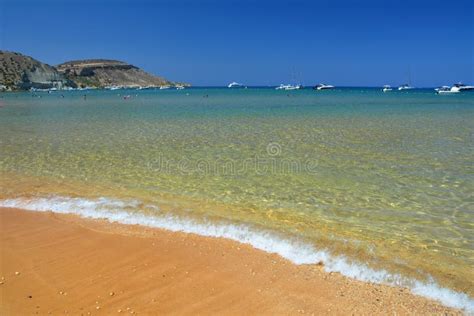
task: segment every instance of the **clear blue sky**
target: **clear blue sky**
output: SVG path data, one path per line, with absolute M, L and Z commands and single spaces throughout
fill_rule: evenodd
M 473 1 L 462 0 L 452 1 L 261 1 L 197 1 L 184 0 L 168 1 L 120 1 L 0 0 L 0 49 L 18 51 L 53 65 L 72 59 L 105 58 L 124 60 L 155 74 L 197 85 L 223 85 L 235 80 L 250 85 L 265 85 L 299 81 L 307 85 L 323 82 L 338 85 L 379 86 L 383 84 L 398 85 L 408 80 L 409 68 L 414 86 L 436 86 L 461 81 L 474 84 L 474 24 Z

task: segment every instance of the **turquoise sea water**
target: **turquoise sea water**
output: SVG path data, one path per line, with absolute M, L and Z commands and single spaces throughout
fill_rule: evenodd
M 440 96 L 431 89 L 384 93 L 380 89 L 348 88 L 325 91 L 278 91 L 268 88 L 231 89 L 223 88 L 193 88 L 182 90 L 147 90 L 85 91 L 42 93 L 3 93 L 0 103 L 0 171 L 2 175 L 0 197 L 4 204 L 64 210 L 64 205 L 86 210 L 88 205 L 99 213 L 109 200 L 108 211 L 120 210 L 132 215 L 156 217 L 169 216 L 199 224 L 202 231 L 211 225 L 246 225 L 257 231 L 267 231 L 284 240 L 294 240 L 377 271 L 385 271 L 387 280 L 395 275 L 425 282 L 435 282 L 440 286 L 474 296 L 474 170 L 473 166 L 474 132 L 474 93 Z M 305 263 L 295 252 L 290 258 Z

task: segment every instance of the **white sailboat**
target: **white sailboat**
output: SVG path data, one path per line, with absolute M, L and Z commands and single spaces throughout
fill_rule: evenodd
M 406 90 L 414 89 L 415 88 L 411 86 L 411 72 L 409 67 L 408 72 L 408 83 L 404 84 L 403 84 L 400 86 L 398 88 L 399 91 Z
M 279 84 L 281 85 L 275 88 L 277 90 L 296 90 L 303 89 L 303 85 L 299 82 L 301 82 L 301 80 L 298 80 L 296 75 L 296 71 L 293 71 L 292 76 L 291 74 L 292 79 L 290 80 L 296 84 Z M 300 77 L 299 75 L 298 77 Z
M 415 89 L 413 87 L 408 84 L 404 84 L 398 87 L 399 92 L 400 91 L 405 90 Z
M 279 86 L 274 89 L 276 90 L 286 90 L 292 86 L 290 85 L 280 84 Z

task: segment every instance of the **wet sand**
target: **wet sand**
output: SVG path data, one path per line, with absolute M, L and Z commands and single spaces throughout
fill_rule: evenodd
M 320 265 L 295 265 L 276 255 L 263 252 L 233 241 L 165 231 L 138 226 L 129 226 L 59 214 L 30 212 L 16 209 L 0 208 L 0 315 L 57 315 L 61 314 L 80 315 L 102 315 L 127 314 L 141 315 L 164 314 L 274 314 L 287 315 L 306 314 L 310 315 L 333 314 L 460 314 L 460 311 L 444 307 L 438 303 L 412 294 L 405 289 L 359 282 L 334 273 L 325 273 Z

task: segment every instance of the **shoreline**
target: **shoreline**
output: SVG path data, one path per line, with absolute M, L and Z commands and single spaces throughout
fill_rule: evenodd
M 0 291 L 1 298 L 0 311 L 3 315 L 60 313 L 81 314 L 109 314 L 134 312 L 135 314 L 170 313 L 240 314 L 244 313 L 275 314 L 384 314 L 388 313 L 407 314 L 463 314 L 460 310 L 444 307 L 440 303 L 413 294 L 406 289 L 357 281 L 336 273 L 326 273 L 321 264 L 296 265 L 278 255 L 258 250 L 249 245 L 222 238 L 208 237 L 135 225 L 126 225 L 102 220 L 82 218 L 76 215 L 29 211 L 2 207 L 0 213 L 2 259 L 0 265 L 1 280 Z

